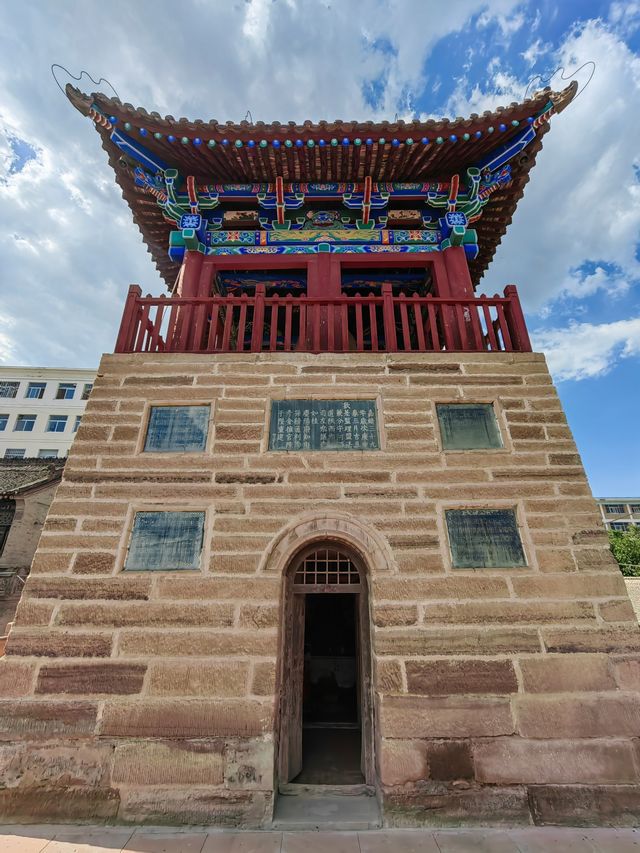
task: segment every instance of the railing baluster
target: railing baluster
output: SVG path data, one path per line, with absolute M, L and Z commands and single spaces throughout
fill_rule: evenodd
M 482 332 L 478 314 L 478 306 L 471 303 L 463 309 L 469 312 L 469 325 L 471 329 L 473 340 L 473 351 L 482 352 L 483 348 Z
M 146 338 L 147 332 L 147 324 L 150 306 L 147 302 L 141 308 L 139 315 L 137 327 L 137 335 L 134 344 L 134 352 L 141 352 L 145 351 Z
M 348 307 L 347 303 L 343 301 L 340 306 L 340 319 L 341 327 L 342 349 L 343 353 L 349 351 L 349 339 L 348 316 Z
M 431 349 L 434 351 L 439 351 L 442 349 L 438 330 L 436 310 L 436 306 L 433 301 L 433 297 L 427 295 L 426 300 L 428 315 L 428 321 L 431 340 Z
M 160 334 L 164 311 L 165 309 L 165 297 L 162 295 L 161 300 L 157 306 L 154 325 L 150 340 L 150 351 L 152 352 L 156 351 L 159 347 Z
M 371 348 L 371 352 L 378 352 L 379 350 L 377 326 L 376 305 L 375 307 L 374 297 L 368 297 L 369 301 L 369 318 L 370 326 Z
M 330 302 L 327 307 L 327 340 L 329 352 L 335 352 L 335 327 L 334 304 Z
M 499 351 L 500 349 L 496 337 L 487 296 L 485 295 L 479 296 L 487 330 L 487 336 L 491 351 Z
M 253 315 L 253 324 L 251 342 L 251 352 L 258 352 L 262 351 L 263 346 L 265 307 L 265 284 L 257 284 L 256 291 Z
M 513 351 L 513 347 L 502 303 L 497 301 L 496 306 L 497 319 L 504 344 L 505 351 L 509 352 Z M 496 295 L 496 299 L 500 298 Z
M 363 305 L 361 297 L 354 297 L 354 304 L 356 323 L 356 350 L 361 353 L 364 349 L 363 326 L 362 311 Z
M 455 305 L 456 324 L 458 329 L 458 333 L 460 341 L 460 347 L 462 351 L 468 351 L 470 347 L 469 346 L 468 338 L 463 306 L 457 301 Z
M 285 298 L 285 325 L 284 346 L 284 350 L 287 352 L 291 351 L 291 341 L 292 319 L 292 298 L 291 294 L 287 294 Z
M 451 319 L 454 313 L 451 300 L 440 304 L 440 314 L 445 346 L 447 351 L 456 351 L 455 341 L 452 329 Z
M 426 352 L 426 347 L 424 330 L 422 317 L 421 306 L 418 300 L 419 298 L 417 294 L 414 294 L 413 299 L 413 313 L 416 330 L 418 347 L 418 351 L 422 352 Z
M 242 294 L 237 332 L 236 347 L 236 352 L 245 352 L 245 341 L 246 319 L 248 298 L 246 294 Z
M 395 318 L 395 307 L 391 283 L 386 283 L 382 285 L 383 311 L 383 324 L 385 340 L 385 348 L 387 352 L 398 352 Z
M 228 297 L 225 303 L 225 314 L 224 325 L 221 349 L 225 353 L 230 351 L 230 343 L 234 310 L 234 301 L 233 297 Z
M 269 338 L 269 351 L 274 353 L 277 349 L 277 330 L 279 310 L 278 295 L 276 294 L 271 299 L 270 333 Z
M 410 336 L 406 298 L 405 294 L 400 294 L 399 299 L 399 303 L 401 322 L 403 341 L 403 351 L 409 351 L 412 349 Z
M 218 348 L 219 332 L 219 304 L 217 301 L 212 304 L 211 316 L 209 320 L 209 330 L 206 348 L 207 352 L 214 352 Z
M 308 332 L 307 325 L 307 297 L 303 294 L 299 300 L 299 337 L 297 349 L 299 351 L 307 351 L 308 347 L 307 342 L 307 336 Z

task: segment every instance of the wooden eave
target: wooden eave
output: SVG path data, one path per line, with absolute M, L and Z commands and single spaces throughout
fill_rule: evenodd
M 306 121 L 302 125 L 258 122 L 224 123 L 163 117 L 99 93 L 88 95 L 69 85 L 65 89 L 70 102 L 84 115 L 97 108 L 104 116 L 116 116 L 119 130 L 129 121 L 132 127 L 126 133 L 185 177 L 193 174 L 197 184 L 273 182 L 278 175 L 288 182 L 361 181 L 370 174 L 374 181 L 429 181 L 448 180 L 452 174 L 460 174 L 518 133 L 529 118 L 538 115 L 550 100 L 556 113 L 562 111 L 574 97 L 578 86 L 574 82 L 561 92 L 544 89 L 525 101 L 464 118 L 406 122 Z M 173 286 L 180 266 L 168 257 L 169 232 L 175 227 L 165 220 L 155 198 L 134 184 L 134 167 L 110 138 L 110 130 L 95 124 L 120 188 L 158 270 L 169 288 Z M 492 195 L 475 225 L 481 253 L 469 266 L 474 285 L 480 280 L 509 226 L 549 126 L 548 120 L 539 126 L 535 140 L 511 161 L 512 183 Z M 338 139 L 339 145 L 308 148 L 307 141 Z M 362 139 L 362 145 L 341 146 L 342 137 Z M 201 145 L 182 144 L 181 137 L 202 139 Z M 303 140 L 303 147 L 285 147 L 284 140 Z M 270 143 L 277 138 L 283 145 L 275 149 Z M 482 139 L 474 140 L 475 131 L 482 131 Z M 269 143 L 264 149 L 258 146 L 262 138 Z M 250 139 L 257 143 L 252 149 L 245 145 Z M 209 139 L 217 142 L 214 148 L 207 147 Z M 162 140 L 154 139 L 154 132 L 162 133 Z M 505 132 L 498 131 L 500 123 L 507 125 Z M 461 138 L 467 132 L 472 138 L 466 142 Z M 422 145 L 421 138 L 427 137 L 431 144 Z M 434 141 L 440 136 L 445 140 L 440 146 Z M 168 135 L 176 136 L 176 142 L 168 142 Z M 244 146 L 237 148 L 234 141 L 241 140 Z M 449 140 L 451 134 L 458 137 L 457 143 Z M 367 138 L 373 139 L 373 145 L 364 145 Z M 391 144 L 394 138 L 401 143 L 397 147 Z M 142 127 L 148 132 L 144 137 L 139 132 Z M 413 138 L 414 145 L 403 144 Z

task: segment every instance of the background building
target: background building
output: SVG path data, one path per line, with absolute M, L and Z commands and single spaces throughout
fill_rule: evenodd
M 61 479 L 65 460 L 27 459 L 0 459 L 0 654 L 3 653 L 8 627 L 13 619 L 18 601 L 34 555 L 45 521 L 46 516 L 57 486 Z
M 1 366 L 0 371 L 0 458 L 54 458 L 66 456 L 74 438 L 97 372 L 87 369 L 63 369 Z
M 603 497 L 595 499 L 598 505 L 606 528 L 612 530 L 626 530 L 631 524 L 640 525 L 640 497 Z

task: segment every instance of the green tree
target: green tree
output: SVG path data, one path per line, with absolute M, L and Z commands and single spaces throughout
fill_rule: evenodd
M 640 577 L 640 526 L 636 525 L 631 525 L 623 531 L 610 530 L 608 535 L 612 552 L 620 566 L 623 575 L 630 576 Z

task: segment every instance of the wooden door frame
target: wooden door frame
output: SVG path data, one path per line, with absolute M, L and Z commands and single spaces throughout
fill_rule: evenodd
M 288 653 L 287 646 L 293 636 L 294 596 L 304 594 L 322 594 L 351 593 L 357 595 L 356 629 L 358 633 L 357 644 L 359 655 L 358 665 L 361 724 L 361 761 L 366 785 L 375 785 L 373 676 L 372 667 L 370 605 L 368 577 L 365 561 L 353 548 L 339 541 L 326 537 L 307 545 L 290 558 L 284 577 L 278 672 L 278 705 L 276 731 L 276 783 L 281 784 L 288 768 L 287 747 L 290 721 L 288 713 L 292 706 L 291 697 L 287 695 L 286 686 L 292 679 L 294 655 Z M 307 556 L 324 547 L 336 550 L 348 557 L 357 569 L 360 576 L 360 584 L 358 588 L 347 586 L 319 586 L 312 590 L 294 592 L 294 577 L 297 569 Z

